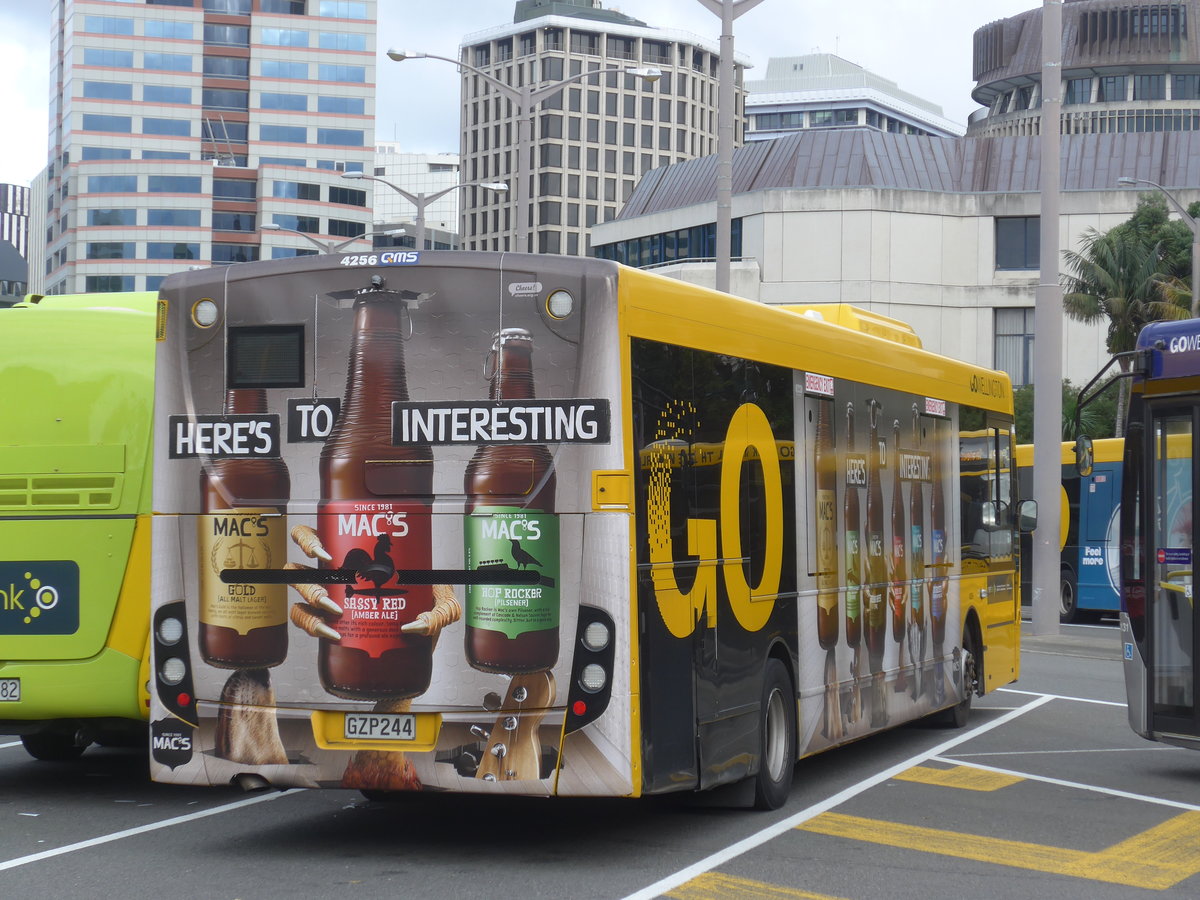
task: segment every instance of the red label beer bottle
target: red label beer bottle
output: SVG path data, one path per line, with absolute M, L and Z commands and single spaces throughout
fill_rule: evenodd
M 323 449 L 319 466 L 322 499 L 318 509 L 318 536 L 334 561 L 322 565 L 354 570 L 354 584 L 331 586 L 330 594 L 344 612 L 328 624 L 341 635 L 340 641 L 319 640 L 318 669 L 323 688 L 333 695 L 351 699 L 397 699 L 419 695 L 427 689 L 431 678 L 433 640 L 427 635 L 403 634 L 400 628 L 433 606 L 432 585 L 401 583 L 396 570 L 431 569 L 432 450 L 427 446 L 394 446 L 391 440 L 391 403 L 409 400 L 403 350 L 406 307 L 386 291 L 361 294 L 354 303 L 354 324 L 347 380 L 341 412 Z
M 535 585 L 475 584 L 467 587 L 465 614 L 465 650 L 470 666 L 483 671 L 513 674 L 548 670 L 557 662 L 559 650 L 559 537 L 555 503 L 556 481 L 550 450 L 542 443 L 481 444 L 466 468 L 464 489 L 467 496 L 464 536 L 466 568 L 471 571 L 484 569 L 536 571 L 541 577 Z M 532 336 L 525 329 L 506 328 L 495 335 L 490 360 L 494 366 L 490 388 L 491 400 L 533 400 L 536 396 L 532 365 Z
M 260 668 L 280 665 L 287 655 L 286 584 L 224 583 L 219 574 L 224 569 L 279 569 L 286 563 L 287 545 L 286 509 L 290 492 L 289 473 L 282 458 L 226 457 L 213 460 L 202 468 L 200 480 L 201 502 L 198 555 L 200 592 L 199 641 L 201 657 L 210 665 L 223 668 Z M 261 389 L 235 389 L 227 391 L 225 414 L 267 414 L 266 393 Z
M 858 470 L 859 458 L 854 455 L 854 412 L 853 403 L 847 403 L 847 438 L 846 442 L 847 460 L 844 495 L 844 522 L 845 532 L 846 592 L 845 617 L 847 645 L 857 649 L 861 639 L 862 570 L 859 487 L 862 483 L 863 473 Z
M 831 409 L 833 405 L 832 400 L 818 399 L 817 404 L 817 418 L 814 451 L 814 469 L 816 516 L 816 569 L 818 641 L 821 647 L 828 650 L 836 645 L 839 631 L 838 600 L 836 497 L 836 460 L 832 436 Z

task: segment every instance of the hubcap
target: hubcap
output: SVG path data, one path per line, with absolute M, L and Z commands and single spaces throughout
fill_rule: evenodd
M 788 742 L 786 731 L 787 720 L 782 690 L 774 689 L 768 697 L 764 726 L 764 766 L 773 781 L 778 781 L 782 776 L 786 766 L 786 753 Z

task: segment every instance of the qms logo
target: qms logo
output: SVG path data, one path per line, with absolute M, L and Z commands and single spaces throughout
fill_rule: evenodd
M 63 635 L 76 633 L 79 625 L 79 569 L 75 561 L 0 562 L 0 635 Z

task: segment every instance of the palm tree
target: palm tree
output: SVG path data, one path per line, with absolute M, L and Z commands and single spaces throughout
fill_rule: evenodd
M 1070 273 L 1064 277 L 1064 311 L 1071 318 L 1089 325 L 1108 321 L 1106 347 L 1110 355 L 1133 350 L 1142 327 L 1153 321 L 1189 318 L 1190 293 L 1170 289 L 1173 285 L 1160 241 L 1152 241 L 1145 230 L 1125 223 L 1105 232 L 1089 229 L 1084 235 L 1080 251 L 1065 251 L 1064 258 Z M 1123 385 L 1118 401 L 1117 436 L 1123 435 L 1126 389 Z M 1129 371 L 1130 359 L 1122 358 L 1119 364 L 1123 373 Z

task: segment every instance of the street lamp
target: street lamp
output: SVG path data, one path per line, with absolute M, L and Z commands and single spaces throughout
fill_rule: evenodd
M 1200 247 L 1200 224 L 1172 194 L 1156 182 L 1146 179 L 1123 176 L 1117 179 L 1118 185 L 1129 186 L 1140 184 L 1149 185 L 1162 193 L 1179 214 L 1192 232 L 1191 283 L 1191 317 L 1200 317 Z
M 529 117 L 540 102 L 556 94 L 568 85 L 596 75 L 614 72 L 637 75 L 651 85 L 661 77 L 661 71 L 653 68 L 611 66 L 583 72 L 535 90 L 532 81 L 518 87 L 511 86 L 482 70 L 454 58 L 417 51 L 389 49 L 386 56 L 395 61 L 418 58 L 436 59 L 448 62 L 477 75 L 516 106 L 517 126 L 517 163 L 515 170 L 516 188 L 513 195 L 513 204 L 515 208 L 514 233 L 514 249 L 518 252 L 528 252 L 528 236 L 525 197 L 529 151 L 531 142 Z M 740 0 L 756 3 L 762 0 Z
M 733 20 L 758 5 L 763 0 L 698 0 L 710 11 L 722 19 L 719 53 L 718 92 L 718 167 L 716 191 L 715 258 L 715 285 L 718 291 L 729 292 L 730 286 L 732 215 L 732 166 L 734 146 L 734 51 Z
M 337 243 L 321 241 L 302 231 L 272 223 L 266 223 L 259 226 L 260 230 L 286 232 L 294 234 L 304 238 L 316 247 L 324 254 L 336 253 L 353 242 L 367 239 L 375 234 L 391 235 L 403 233 L 403 229 L 398 229 L 381 232 L 368 232 L 358 236 L 352 237 Z
M 508 185 L 502 182 L 473 182 L 456 184 L 428 195 L 423 192 L 411 193 L 384 179 L 377 176 L 367 176 L 361 172 L 343 172 L 342 177 L 347 179 L 376 181 L 387 185 L 416 207 L 415 224 L 416 228 L 415 243 L 418 250 L 424 250 L 425 226 L 425 209 L 432 202 L 460 188 L 479 186 L 491 191 L 502 192 L 508 190 Z

